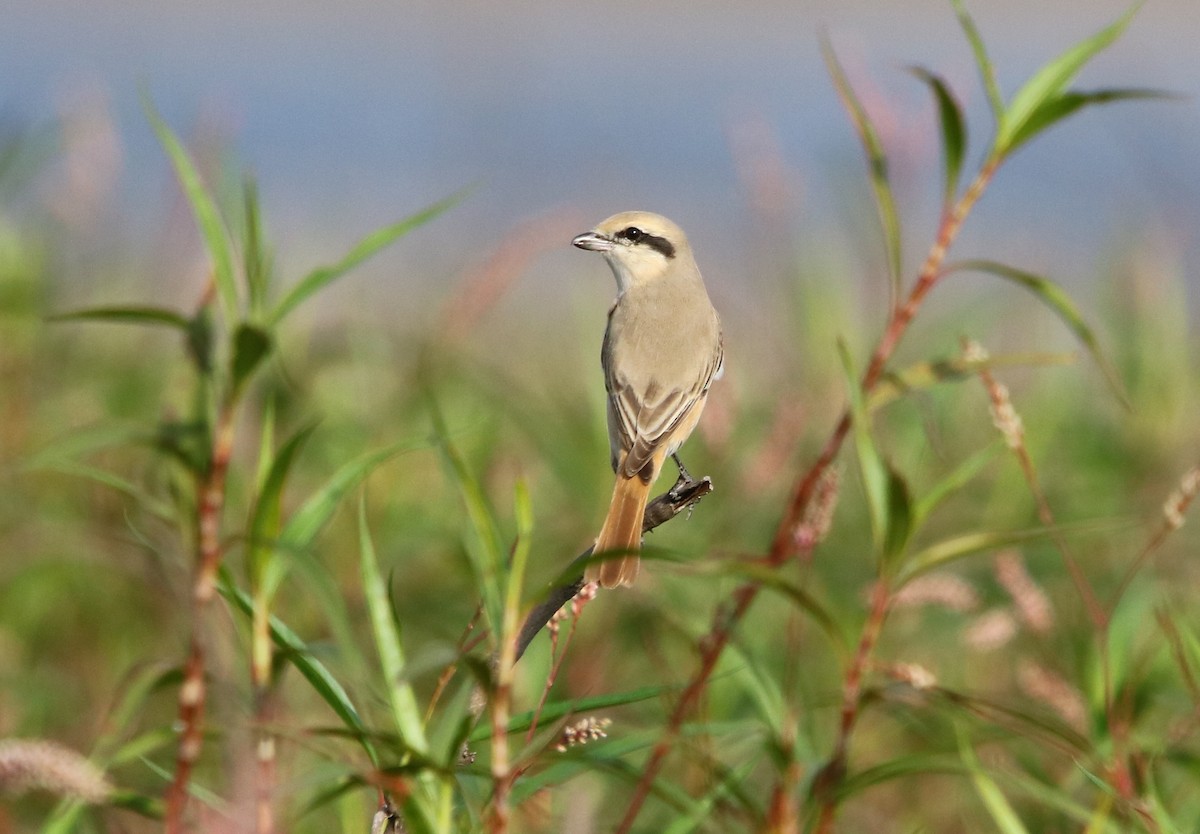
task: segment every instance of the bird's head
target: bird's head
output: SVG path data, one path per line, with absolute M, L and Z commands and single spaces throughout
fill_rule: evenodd
M 637 285 L 655 281 L 666 275 L 672 266 L 682 261 L 691 262 L 690 248 L 682 230 L 667 218 L 649 212 L 631 211 L 613 215 L 599 224 L 591 231 L 576 236 L 571 243 L 578 248 L 602 253 L 614 272 L 620 292 Z

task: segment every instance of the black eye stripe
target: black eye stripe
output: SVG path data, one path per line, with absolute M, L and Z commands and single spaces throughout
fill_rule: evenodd
M 636 227 L 631 226 L 615 234 L 616 238 L 627 240 L 634 245 L 650 247 L 668 259 L 675 258 L 675 247 L 667 238 L 652 234 Z

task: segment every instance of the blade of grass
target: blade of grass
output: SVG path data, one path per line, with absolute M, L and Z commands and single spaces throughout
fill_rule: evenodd
M 1049 527 L 1038 527 L 1026 529 L 968 533 L 946 539 L 924 548 L 913 555 L 898 578 L 897 588 L 922 574 L 953 561 L 972 555 L 1014 545 L 1049 539 L 1058 534 L 1101 533 L 1122 526 L 1106 520 L 1091 520 Z
M 345 689 L 324 664 L 315 657 L 307 644 L 293 631 L 274 615 L 270 617 L 270 631 L 272 639 L 283 657 L 295 667 L 349 730 L 351 735 L 363 748 L 374 766 L 379 766 L 378 754 L 370 738 L 370 732 L 363 721 Z M 218 588 L 223 597 L 248 617 L 253 614 L 253 602 L 251 597 L 235 585 L 226 567 L 222 567 Z
M 145 114 L 172 163 L 186 198 L 191 207 L 213 265 L 213 276 L 227 321 L 231 323 L 238 320 L 238 292 L 234 272 L 233 247 L 217 207 L 181 142 L 161 118 L 147 94 L 142 96 L 142 103 Z
M 959 754 L 970 775 L 976 790 L 997 827 L 1004 834 L 1029 834 L 1014 809 L 996 783 L 982 767 L 963 729 L 958 727 Z
M 890 306 L 893 310 L 899 302 L 901 292 L 902 240 L 899 217 L 889 179 L 888 160 L 877 133 L 865 109 L 848 80 L 827 38 L 823 36 L 821 40 L 822 53 L 831 79 L 857 133 L 868 160 L 868 167 L 877 210 L 883 233 L 890 284 Z
M 358 513 L 360 561 L 366 603 L 396 728 L 406 746 L 424 757 L 428 756 L 428 746 L 421 713 L 412 687 L 406 676 L 406 662 L 387 587 L 380 572 L 376 552 L 368 529 L 364 499 L 360 500 Z
M 1139 1 L 1114 23 L 1092 36 L 1075 45 L 1041 68 L 1018 90 L 1004 112 L 996 137 L 996 148 L 1003 156 L 1011 153 L 1019 143 L 1031 138 L 1039 131 L 1028 128 L 1039 109 L 1062 92 L 1088 61 L 1115 41 L 1127 26 L 1141 5 Z M 1043 123 L 1043 128 L 1055 120 Z
M 1147 89 L 1105 89 L 1093 91 L 1068 91 L 1044 101 L 1029 117 L 1020 130 L 1012 137 L 1010 151 L 1025 143 L 1054 124 L 1068 117 L 1084 107 L 1131 100 L 1157 100 L 1174 99 L 1179 97 L 1167 91 Z
M 1043 277 L 993 261 L 977 259 L 949 265 L 946 272 L 963 271 L 979 271 L 997 276 L 1028 289 L 1066 324 L 1068 328 L 1089 352 L 1104 375 L 1109 387 L 1122 405 L 1129 409 L 1130 405 L 1115 367 L 1103 352 L 1096 336 L 1069 295 L 1057 284 Z
M 276 324 L 307 299 L 381 250 L 413 230 L 429 222 L 462 200 L 468 192 L 462 191 L 438 202 L 406 218 L 372 233 L 359 242 L 342 260 L 333 265 L 319 268 L 309 273 L 287 292 L 268 317 L 268 324 Z
M 934 95 L 938 110 L 942 142 L 943 170 L 943 209 L 948 211 L 957 193 L 967 145 L 967 130 L 961 107 L 944 79 L 920 66 L 909 68 L 912 74 L 929 86 Z
M 987 53 L 985 45 L 977 27 L 965 6 L 963 0 L 951 0 L 961 27 L 971 47 L 997 129 L 1003 123 L 1005 107 L 996 78 L 995 68 Z

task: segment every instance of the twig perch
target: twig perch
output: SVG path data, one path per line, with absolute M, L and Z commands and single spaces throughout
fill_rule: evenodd
M 643 519 L 642 533 L 649 532 L 672 519 L 701 500 L 714 490 L 713 483 L 707 475 L 696 481 L 684 470 L 669 491 L 654 498 L 647 506 Z M 527 617 L 519 633 L 516 649 L 516 659 L 520 659 L 527 647 L 560 608 L 571 601 L 583 586 L 583 564 L 593 554 L 590 547 L 573 560 L 568 575 L 574 575 L 570 582 L 552 589 L 544 601 L 534 608 Z

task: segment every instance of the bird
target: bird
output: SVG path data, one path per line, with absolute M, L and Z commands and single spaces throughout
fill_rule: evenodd
M 576 248 L 602 253 L 616 279 L 617 297 L 610 309 L 600 357 L 607 396 L 607 421 L 615 483 L 609 508 L 592 552 L 594 556 L 611 555 L 588 563 L 584 579 L 606 588 L 632 585 L 639 572 L 643 519 L 651 487 L 670 455 L 686 477 L 686 471 L 676 452 L 693 431 L 704 408 L 711 383 L 722 375 L 724 350 L 721 322 L 710 300 L 687 238 L 678 225 L 657 213 L 630 211 L 613 215 L 571 241 Z

